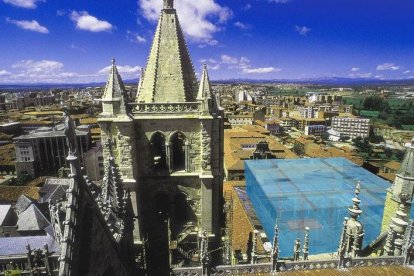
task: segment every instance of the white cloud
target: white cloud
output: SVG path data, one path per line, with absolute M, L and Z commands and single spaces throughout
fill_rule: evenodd
M 356 67 L 355 67 L 351 68 L 352 73 L 353 72 L 357 72 L 360 71 L 360 68 Z
M 395 71 L 400 69 L 400 66 L 398 66 L 393 63 L 383 63 L 385 64 L 378 65 L 376 69 L 379 71 Z
M 143 37 L 139 35 L 136 35 L 136 38 L 137 42 L 142 43 L 144 43 L 148 41 Z
M 100 20 L 97 18 L 93 16 L 88 14 L 88 12 L 84 11 L 79 12 L 75 11 L 72 11 L 70 15 L 70 19 L 76 24 L 76 28 L 82 30 L 93 32 L 98 32 L 109 31 L 113 29 L 113 28 L 112 24 L 106 21 Z
M 352 78 L 370 78 L 374 75 L 373 74 L 369 72 L 367 73 L 362 73 L 354 71 L 354 72 L 348 75 Z
M 262 67 L 258 68 L 244 68 L 243 71 L 244 74 L 262 74 L 276 72 L 280 72 L 281 70 L 280 68 L 270 67 Z
M 295 26 L 296 31 L 301 35 L 305 36 L 306 35 L 311 31 L 311 29 L 305 26 Z
M 243 23 L 239 21 L 237 21 L 234 23 L 234 27 L 235 26 L 243 30 L 245 30 L 250 29 L 250 25 Z
M 228 19 L 232 17 L 232 11 L 228 8 L 220 5 L 216 3 L 216 0 L 205 0 L 201 1 L 187 0 L 176 1 L 175 6 L 177 10 L 183 31 L 189 38 L 197 42 L 205 43 L 204 47 L 207 45 L 211 45 L 209 41 L 213 40 L 213 34 L 221 30 L 220 25 L 225 23 Z M 162 0 L 138 0 L 140 11 L 145 18 L 151 21 L 156 21 L 163 6 Z M 217 43 L 213 43 L 215 46 Z
M 108 66 L 93 73 L 83 74 L 75 72 L 69 72 L 64 70 L 64 64 L 58 61 L 52 60 L 41 60 L 37 61 L 33 60 L 22 60 L 11 66 L 10 72 L 5 70 L 0 70 L 0 83 L 18 84 L 33 83 L 79 83 L 100 82 L 104 82 L 108 77 L 110 66 Z M 135 78 L 139 75 L 141 67 L 125 65 L 126 66 L 117 66 L 119 72 L 124 80 L 127 79 Z
M 242 9 L 246 11 L 251 9 L 252 7 L 253 6 L 249 3 Z
M 139 66 L 131 66 L 127 65 L 123 66 L 117 65 L 117 69 L 120 74 L 124 80 L 130 78 L 135 78 L 139 75 L 141 71 L 141 67 Z M 111 67 L 112 66 L 107 66 L 107 67 L 100 69 L 97 74 L 106 76 L 109 74 Z
M 1 79 L 1 83 L 50 83 L 75 82 L 79 79 L 79 74 L 72 72 L 67 72 L 63 71 L 64 64 L 58 61 L 50 60 L 42 60 L 38 61 L 32 60 L 21 60 L 10 67 L 15 70 L 11 73 L 9 73 L 6 77 Z
M 147 41 L 148 40 L 144 37 L 136 33 L 132 32 L 128 30 L 127 31 L 127 36 L 126 36 L 128 41 L 136 43 L 146 43 Z
M 221 54 L 221 62 L 224 64 L 237 64 L 239 63 L 239 59 L 234 57 L 232 57 L 228 55 L 223 54 L 222 56 Z
M 67 11 L 65 10 L 57 10 L 56 15 L 59 16 L 63 16 L 67 15 Z
M 402 73 L 404 74 L 408 74 L 412 72 L 409 70 L 407 70 Z
M 9 72 L 5 70 L 0 70 L 0 76 L 6 76 L 10 75 L 10 72 Z
M 13 20 L 9 18 L 5 18 L 7 22 L 15 25 L 22 29 L 32 31 L 46 34 L 50 32 L 49 31 L 46 27 L 42 26 L 35 20 L 30 21 L 24 20 Z
M 243 56 L 239 58 L 240 57 L 234 57 L 226 54 L 220 55 L 220 60 L 212 59 L 201 59 L 199 63 L 209 64 L 209 69 L 214 70 L 219 70 L 224 66 L 230 70 L 236 70 L 243 74 L 261 74 L 278 72 L 282 69 L 271 66 L 272 67 L 252 67 L 251 62 L 249 58 Z
M 19 7 L 24 8 L 33 9 L 37 7 L 37 2 L 45 2 L 45 0 L 3 0 L 3 2 L 9 4 Z
M 62 69 L 64 65 L 60 62 L 51 60 L 43 60 L 39 61 L 29 60 L 23 60 L 11 66 L 13 67 L 11 68 L 20 69 L 25 72 L 32 73 L 37 73 L 52 74 Z
M 268 2 L 282 4 L 288 3 L 291 1 L 289 0 L 268 0 Z

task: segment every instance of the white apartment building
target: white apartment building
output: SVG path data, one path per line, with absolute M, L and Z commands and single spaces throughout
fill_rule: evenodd
M 370 132 L 370 119 L 365 118 L 351 117 L 333 117 L 332 119 L 331 128 L 336 131 L 338 131 L 341 135 L 348 136 L 352 139 L 358 137 L 362 137 L 364 138 L 369 136 Z

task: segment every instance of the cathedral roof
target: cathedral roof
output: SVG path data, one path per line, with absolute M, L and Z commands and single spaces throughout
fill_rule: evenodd
M 397 176 L 398 175 L 405 177 L 414 178 L 414 146 L 412 146 L 406 150 L 408 151 L 406 152 L 400 168 L 397 172 Z
M 173 1 L 164 1 L 164 8 L 161 12 L 158 24 L 144 74 L 143 74 L 137 97 L 137 102 L 151 103 L 174 102 L 194 102 L 196 98 L 197 88 L 197 80 L 182 30 L 181 29 L 176 10 L 173 7 Z

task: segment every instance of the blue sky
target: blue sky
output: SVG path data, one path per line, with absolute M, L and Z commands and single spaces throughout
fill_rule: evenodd
M 326 77 L 340 77 L 392 79 L 414 78 L 414 1 L 407 0 L 198 0 L 175 0 L 177 8 L 196 71 L 200 72 L 202 63 L 208 63 L 212 79 L 244 78 L 261 79 L 292 79 Z M 111 58 L 115 57 L 124 79 L 138 78 L 140 66 L 145 66 L 162 0 L 57 0 L 0 0 L 0 83 L 62 83 L 100 81 L 105 81 Z

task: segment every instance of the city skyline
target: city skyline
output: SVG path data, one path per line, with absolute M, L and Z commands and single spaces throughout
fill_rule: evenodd
M 237 2 L 228 0 L 208 0 L 202 1 L 176 0 L 177 12 L 191 52 L 196 72 L 200 72 L 203 62 L 209 65 L 211 79 L 292 79 L 330 77 L 394 79 L 405 79 L 414 78 L 414 58 L 411 50 L 414 46 L 414 19 L 410 14 L 414 4 L 401 0 L 390 3 L 386 1 L 337 1 L 333 3 L 321 0 L 312 1 L 296 0 L 242 0 Z M 98 4 L 86 1 L 1 0 L 0 5 L 0 36 L 6 38 L 0 46 L 0 84 L 39 83 L 83 83 L 106 80 L 111 58 L 116 58 L 120 73 L 124 79 L 134 79 L 138 77 L 141 66 L 145 66 L 162 2 L 158 0 L 121 1 L 116 3 L 105 0 Z

